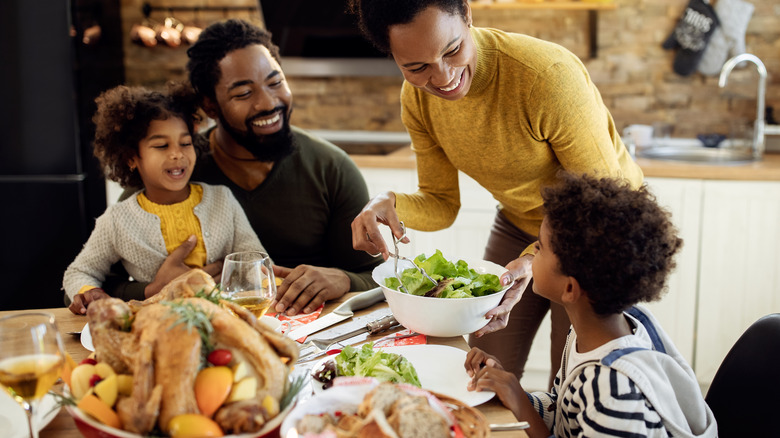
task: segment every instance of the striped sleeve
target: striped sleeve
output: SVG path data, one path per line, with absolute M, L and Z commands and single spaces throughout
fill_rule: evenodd
M 552 430 L 554 425 L 556 404 L 558 399 L 557 390 L 560 380 L 560 369 L 557 376 L 556 375 L 551 393 L 543 392 L 526 393 L 535 410 L 543 420 L 548 428 L 548 429 Z
M 566 430 L 565 436 L 582 437 L 669 437 L 658 413 L 647 401 L 644 396 L 627 376 L 612 369 L 598 364 L 594 364 L 586 367 L 568 388 L 563 391 L 560 397 L 557 431 Z

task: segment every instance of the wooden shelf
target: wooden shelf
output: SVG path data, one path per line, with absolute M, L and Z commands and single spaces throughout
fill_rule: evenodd
M 525 1 L 503 2 L 494 2 L 473 1 L 468 3 L 473 10 L 490 10 L 513 9 L 541 9 L 564 10 L 580 10 L 589 11 L 612 10 L 616 9 L 617 5 L 613 2 L 598 2 L 576 1 L 537 1 L 533 2 Z
M 588 33 L 589 37 L 589 54 L 590 58 L 596 58 L 598 49 L 597 37 L 598 21 L 598 11 L 616 10 L 617 6 L 614 2 L 565 1 L 535 1 L 533 2 L 520 0 L 512 2 L 498 2 L 470 1 L 469 4 L 472 10 L 481 10 L 485 11 L 492 10 L 496 11 L 501 10 L 518 10 L 522 9 L 529 10 L 559 10 L 582 11 L 588 12 L 589 29 Z

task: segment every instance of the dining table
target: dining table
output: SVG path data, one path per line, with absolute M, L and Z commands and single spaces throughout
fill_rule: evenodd
M 55 318 L 58 330 L 62 336 L 64 349 L 77 363 L 89 356 L 91 352 L 83 346 L 77 333 L 81 332 L 88 321 L 86 316 L 73 314 L 67 307 L 58 308 L 0 311 L 0 317 L 31 311 L 51 313 Z M 356 311 L 353 317 L 319 332 L 311 335 L 307 339 L 328 338 L 351 331 L 383 316 L 391 313 L 386 301 L 382 301 L 366 309 Z M 40 438 L 78 438 L 82 436 L 68 412 L 63 408 L 40 432 Z M 482 413 L 490 424 L 503 424 L 517 422 L 511 411 L 504 407 L 497 396 L 474 407 Z M 453 347 L 467 351 L 470 347 L 463 336 L 449 337 L 437 337 L 427 336 L 426 343 L 432 345 L 440 345 Z M 398 326 L 385 332 L 372 335 L 365 334 L 343 341 L 342 345 L 355 345 L 380 339 L 395 331 L 403 330 L 404 326 Z M 325 304 L 320 317 L 324 316 L 339 305 L 359 292 L 351 292 L 338 299 L 330 301 Z M 528 438 L 523 430 L 512 430 L 510 431 L 492 431 L 490 437 L 507 437 Z M 63 385 L 61 381 L 52 389 L 59 392 Z M 302 367 L 308 366 L 302 363 Z

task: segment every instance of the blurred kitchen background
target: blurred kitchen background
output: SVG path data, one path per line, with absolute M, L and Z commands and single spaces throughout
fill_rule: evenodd
M 293 124 L 337 138 L 350 133 L 367 137 L 365 143 L 393 143 L 404 146 L 404 129 L 400 119 L 399 95 L 402 79 L 394 64 L 363 42 L 349 17 L 342 14 L 346 0 L 3 0 L 0 4 L 0 51 L 4 59 L 0 74 L 0 187 L 6 198 L 0 222 L 2 233 L 0 310 L 62 306 L 61 275 L 86 240 L 97 217 L 118 194 L 108 192 L 91 152 L 93 100 L 101 91 L 121 83 L 158 88 L 170 79 L 184 79 L 187 43 L 147 46 L 131 39 L 131 28 L 173 21 L 199 28 L 226 18 L 244 18 L 271 29 L 282 48 L 283 66 L 294 95 Z M 474 24 L 527 34 L 564 45 L 582 59 L 621 131 L 630 124 L 671 124 L 673 137 L 695 138 L 698 134 L 729 134 L 735 124 L 747 125 L 755 119 L 758 73 L 753 65 L 734 70 L 725 89 L 718 86 L 718 77 L 697 73 L 683 77 L 671 69 L 675 53 L 661 47 L 687 6 L 689 0 L 503 1 L 472 3 Z M 777 225 L 780 214 L 780 168 L 753 181 L 719 193 L 712 176 L 685 173 L 694 167 L 669 167 L 662 178 L 647 178 L 662 200 L 669 203 L 686 239 L 685 255 L 681 256 L 661 320 L 706 386 L 722 356 L 741 331 L 761 313 L 780 310 L 780 243 Z M 766 106 L 780 106 L 780 3 L 776 0 L 748 0 L 755 8 L 745 33 L 746 51 L 760 57 L 768 71 Z M 451 238 L 418 236 L 415 251 L 451 242 L 470 242 L 469 252 L 481 252 L 496 203 L 464 178 L 464 205 Z M 382 156 L 356 159 L 367 178 L 372 194 L 381 189 L 414 190 L 416 178 L 413 159 L 408 153 L 398 166 Z M 708 221 L 742 211 L 762 221 L 722 219 L 722 228 L 709 228 Z M 534 345 L 539 357 L 528 364 L 544 378 L 544 338 Z M 760 210 L 743 204 L 747 192 L 764 195 Z M 737 234 L 745 231 L 768 248 L 758 252 Z M 779 136 L 767 137 L 767 148 L 777 151 Z M 725 213 L 707 208 L 710 195 Z M 710 265 L 704 257 L 723 253 L 723 258 Z M 753 263 L 740 258 L 744 252 L 760 261 Z M 717 239 L 719 252 L 705 247 Z M 745 296 L 749 291 L 764 294 L 759 298 Z M 755 287 L 746 283 L 755 279 L 765 282 Z M 723 322 L 736 311 L 736 322 Z M 378 141 L 367 133 L 384 133 Z M 707 272 L 730 276 L 727 281 Z M 350 141 L 340 145 L 349 151 Z

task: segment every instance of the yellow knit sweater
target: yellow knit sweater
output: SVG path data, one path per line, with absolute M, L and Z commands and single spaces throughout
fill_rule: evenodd
M 472 85 L 467 95 L 456 101 L 449 101 L 432 95 L 404 82 L 401 93 L 403 121 L 410 135 L 417 162 L 419 189 L 415 194 L 396 194 L 398 216 L 411 228 L 424 231 L 434 231 L 451 226 L 461 206 L 457 170 L 464 171 L 493 195 L 509 220 L 521 229 L 533 235 L 538 235 L 543 215 L 540 188 L 553 183 L 559 170 L 625 177 L 635 188 L 642 184 L 642 171 L 630 156 L 618 134 L 612 118 L 581 61 L 561 46 L 523 35 L 484 28 L 472 28 L 472 35 L 477 46 L 477 62 Z
M 137 198 L 139 205 L 148 212 L 156 215 L 160 218 L 162 235 L 169 255 L 191 235 L 195 235 L 198 239 L 195 247 L 183 262 L 188 266 L 195 267 L 203 267 L 206 263 L 206 251 L 200 222 L 193 210 L 201 201 L 203 197 L 203 190 L 201 186 L 196 184 L 190 184 L 190 194 L 187 199 L 179 203 L 167 205 L 158 204 L 149 200 L 144 193 L 140 193 Z

